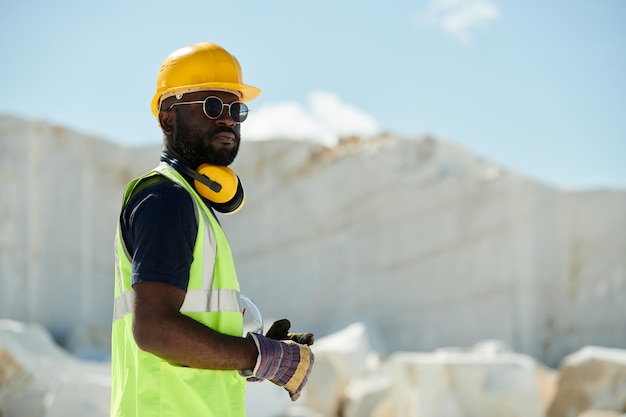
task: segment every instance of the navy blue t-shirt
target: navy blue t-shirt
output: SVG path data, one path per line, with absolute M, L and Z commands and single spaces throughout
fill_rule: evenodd
M 198 227 L 192 198 L 186 190 L 180 185 L 165 179 L 145 186 L 135 193 L 121 213 L 121 225 L 122 237 L 132 258 L 132 284 L 149 281 L 165 283 L 182 289 L 186 291 L 189 279 L 189 274 Z

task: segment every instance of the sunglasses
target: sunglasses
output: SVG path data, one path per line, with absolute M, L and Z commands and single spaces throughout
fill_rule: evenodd
M 235 101 L 229 104 L 223 102 L 219 97 L 214 96 L 210 96 L 202 101 L 195 101 L 175 103 L 170 106 L 169 111 L 173 107 L 178 105 L 195 104 L 203 104 L 203 110 L 205 115 L 210 119 L 217 119 L 222 115 L 224 107 L 228 107 L 228 111 L 232 119 L 237 123 L 241 123 L 246 120 L 248 113 L 248 107 L 244 102 Z

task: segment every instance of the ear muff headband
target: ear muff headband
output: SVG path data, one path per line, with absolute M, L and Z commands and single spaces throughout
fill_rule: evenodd
M 182 173 L 194 179 L 194 186 L 197 192 L 203 197 L 212 202 L 211 206 L 216 210 L 222 213 L 229 214 L 234 213 L 242 207 L 245 201 L 245 195 L 243 187 L 238 177 L 233 170 L 227 167 L 203 164 L 196 171 L 166 153 L 161 153 L 161 160 L 165 162 Z

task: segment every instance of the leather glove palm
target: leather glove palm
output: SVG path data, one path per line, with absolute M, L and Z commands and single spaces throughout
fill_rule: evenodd
M 266 337 L 268 337 L 277 340 L 291 340 L 297 343 L 310 346 L 314 344 L 314 334 L 310 333 L 288 333 L 291 326 L 290 320 L 286 319 L 282 319 L 274 322 L 270 328 L 266 333 Z

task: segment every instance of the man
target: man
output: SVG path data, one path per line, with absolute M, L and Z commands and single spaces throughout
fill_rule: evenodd
M 239 304 L 239 286 L 229 244 L 213 211 L 233 212 L 239 209 L 245 200 L 239 178 L 227 167 L 236 158 L 240 143 L 240 125 L 248 115 L 245 103 L 259 95 L 260 89 L 243 84 L 240 66 L 236 58 L 218 45 L 202 43 L 177 50 L 165 59 L 157 78 L 157 90 L 152 102 L 152 110 L 163 132 L 163 152 L 160 165 L 150 173 L 130 183 L 125 191 L 116 239 L 116 277 L 112 348 L 112 416 L 245 416 L 245 375 L 252 381 L 268 379 L 286 389 L 293 400 L 297 399 L 307 381 L 314 359 L 309 347 L 290 340 L 288 320 L 270 330 L 267 335 L 250 334 L 243 338 L 243 320 Z

